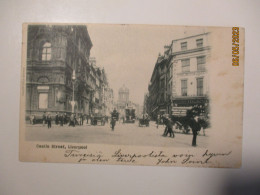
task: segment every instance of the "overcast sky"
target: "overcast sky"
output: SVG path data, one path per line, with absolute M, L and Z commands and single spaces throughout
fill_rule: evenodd
M 163 52 L 165 44 L 169 45 L 173 39 L 177 39 L 182 37 L 191 35 L 190 31 L 184 27 L 178 27 L 147 25 L 91 25 L 87 25 L 88 30 L 93 46 L 91 50 L 91 57 L 96 57 L 97 62 L 97 66 L 105 68 L 110 86 L 114 91 L 115 100 L 117 101 L 118 97 L 118 89 L 125 84 L 125 86 L 129 88 L 130 92 L 130 100 L 141 105 L 143 104 L 144 95 L 148 90 L 148 86 L 159 52 Z M 201 28 L 199 33 L 192 31 L 192 34 L 201 33 Z

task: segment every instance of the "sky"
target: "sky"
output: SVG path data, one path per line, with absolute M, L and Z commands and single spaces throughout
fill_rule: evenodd
M 110 86 L 114 92 L 115 102 L 118 98 L 118 89 L 124 85 L 129 88 L 130 94 L 129 100 L 143 106 L 144 95 L 148 90 L 148 86 L 159 52 L 163 53 L 164 49 L 164 45 L 169 45 L 173 39 L 181 38 L 185 36 L 189 36 L 189 31 L 187 27 L 179 26 L 140 25 L 107 25 L 88 24 L 87 27 L 93 46 L 90 52 L 90 56 L 96 58 L 97 66 L 104 67 L 108 80 Z M 192 34 L 202 33 L 200 32 L 195 32 L 193 28 Z

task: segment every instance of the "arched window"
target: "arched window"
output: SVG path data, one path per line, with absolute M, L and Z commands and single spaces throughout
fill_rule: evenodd
M 50 61 L 51 59 L 51 43 L 47 42 L 45 43 L 44 44 L 42 48 L 41 57 L 42 62 L 43 61 Z
M 44 84 L 49 83 L 49 79 L 45 76 L 42 76 L 38 78 L 38 83 Z

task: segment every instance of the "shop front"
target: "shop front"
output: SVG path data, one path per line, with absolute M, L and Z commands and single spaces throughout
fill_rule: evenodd
M 172 113 L 174 116 L 174 114 L 176 115 L 177 110 L 181 112 L 185 112 L 182 110 L 184 110 L 195 108 L 197 109 L 199 113 L 201 113 L 208 114 L 209 110 L 209 101 L 208 97 L 202 96 L 204 97 L 186 97 L 174 98 L 173 101 Z M 184 108 L 181 110 L 178 108 Z

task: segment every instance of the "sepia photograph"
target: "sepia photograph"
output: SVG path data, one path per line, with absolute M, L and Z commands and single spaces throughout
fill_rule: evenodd
M 20 131 L 20 161 L 74 162 L 115 164 L 119 163 L 130 164 L 173 166 L 228 166 L 235 167 L 240 166 L 241 156 L 242 122 L 243 90 L 243 29 L 238 27 L 199 27 L 177 26 L 143 25 L 74 24 L 23 24 L 23 57 L 21 90 Z M 221 90 L 218 85 L 222 86 Z
M 260 49 L 259 38 L 260 28 L 258 24 L 260 1 L 254 0 L 245 1 L 241 0 L 219 1 L 167 0 L 159 1 L 117 0 L 107 1 L 79 0 L 75 1 L 63 0 L 1 0 L 0 4 L 1 44 L 0 43 L 1 77 L 0 184 L 0 194 L 43 195 L 47 194 L 80 195 L 132 195 L 136 194 L 149 195 L 198 195 L 260 194 L 260 158 L 259 103 L 260 96 L 259 89 L 260 60 L 257 56 Z

